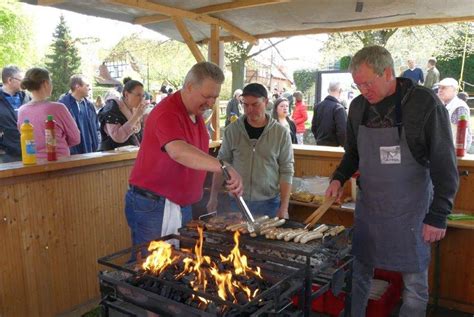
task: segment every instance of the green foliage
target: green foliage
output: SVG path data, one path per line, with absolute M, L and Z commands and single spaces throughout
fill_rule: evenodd
M 182 87 L 185 76 L 189 70 L 196 62 L 192 54 L 186 44 L 172 40 L 167 40 L 162 42 L 154 40 L 140 38 L 138 34 L 132 34 L 132 35 L 122 38 L 105 60 L 129 61 L 133 63 L 132 68 L 141 76 L 141 80 L 145 81 L 145 87 L 149 88 L 147 81 L 149 78 L 150 90 L 154 87 L 159 89 L 162 84 L 170 85 L 178 89 Z M 203 52 L 204 56 L 207 53 Z
M 237 89 L 242 89 L 244 85 L 245 73 L 244 75 L 246 62 L 252 57 L 256 54 L 249 55 L 250 52 L 254 45 L 247 42 L 239 41 L 234 41 L 236 42 L 226 43 L 225 46 L 224 53 L 227 60 L 230 62 L 232 74 L 232 91 L 235 91 Z
M 17 1 L 8 0 L 0 2 L 0 67 L 12 64 L 22 67 L 26 67 L 29 63 L 32 38 L 31 27 L 31 23 L 22 13 L 21 7 Z
M 254 45 L 247 42 L 239 41 L 233 41 L 235 42 L 226 43 L 225 46 L 225 57 L 232 63 L 238 62 L 242 60 L 245 61 L 249 58 L 249 53 L 251 49 L 252 49 Z
M 311 88 L 315 81 L 315 71 L 313 70 L 298 70 L 293 73 L 294 82 L 298 90 L 302 91 L 304 93 L 308 91 Z
M 69 81 L 70 77 L 79 71 L 81 63 L 80 57 L 74 41 L 71 36 L 70 31 L 63 16 L 61 15 L 59 24 L 57 26 L 53 35 L 52 53 L 47 55 L 46 67 L 51 73 L 53 85 L 53 92 L 50 100 L 56 100 L 63 94 L 69 92 Z
M 437 57 L 438 62 L 437 67 L 441 74 L 441 78 L 451 77 L 457 80 L 461 77 L 462 58 L 463 58 L 464 49 L 466 46 L 465 64 L 462 79 L 474 86 L 474 72 L 471 71 L 474 69 L 474 37 L 473 33 L 474 25 L 471 23 L 463 23 L 457 30 L 443 45 L 439 50 Z M 464 90 L 471 93 L 474 93 L 474 87 L 465 84 Z
M 447 59 L 443 60 L 441 57 L 438 60 L 437 67 L 440 72 L 442 78 L 450 77 L 455 78 L 457 81 L 460 77 L 462 58 L 460 57 L 455 58 L 451 59 Z M 474 73 L 471 71 L 466 71 L 470 69 L 474 69 L 474 54 L 466 56 L 465 66 L 464 64 L 463 81 L 467 82 L 474 85 Z M 464 91 L 469 92 L 467 93 L 474 94 L 474 87 L 467 85 L 464 86 Z
M 360 49 L 365 46 L 376 44 L 386 47 L 391 53 L 395 63 L 395 71 L 397 75 L 402 69 L 406 69 L 406 63 L 408 58 L 414 58 L 419 66 L 424 69 L 427 61 L 432 56 L 440 56 L 439 52 L 460 29 L 464 33 L 466 23 L 453 23 L 442 25 L 431 25 L 401 28 L 397 29 L 374 31 L 335 33 L 330 34 L 328 39 L 321 50 L 321 55 L 319 69 L 326 69 L 338 61 L 345 56 L 352 56 Z M 442 71 L 440 76 L 445 77 Z M 471 29 L 472 34 L 472 23 L 470 23 Z M 458 46 L 462 48 L 463 44 Z
M 342 56 L 340 60 L 340 70 L 348 70 L 351 60 L 351 56 Z

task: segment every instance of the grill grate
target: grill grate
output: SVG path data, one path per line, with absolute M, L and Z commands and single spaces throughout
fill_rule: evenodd
M 224 316 L 257 316 L 282 313 L 282 309 L 291 304 L 291 297 L 301 289 L 304 271 L 304 266 L 294 264 L 288 265 L 280 263 L 273 263 L 261 257 L 252 255 L 252 265 L 260 266 L 268 287 L 250 301 L 240 304 L 224 300 L 208 292 L 196 291 L 184 285 L 172 280 L 168 280 L 162 276 L 155 276 L 137 270 L 137 263 L 125 264 L 118 264 L 118 260 L 130 255 L 132 251 L 142 247 L 138 246 L 118 252 L 106 257 L 101 258 L 98 262 L 116 270 L 109 272 L 101 272 L 99 276 L 101 288 L 102 298 L 120 299 L 159 314 L 170 314 L 176 316 Z M 182 247 L 194 245 L 195 239 L 186 236 L 168 235 L 159 240 L 178 239 Z M 206 241 L 203 248 L 206 254 L 214 258 L 222 247 Z M 212 305 L 198 306 L 189 299 L 193 296 L 198 296 L 212 301 Z

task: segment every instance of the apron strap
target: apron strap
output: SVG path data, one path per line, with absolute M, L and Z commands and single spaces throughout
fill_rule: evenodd
M 396 121 L 396 123 L 395 124 L 398 130 L 398 134 L 400 139 L 401 137 L 401 130 L 403 125 L 402 118 L 402 114 L 401 103 L 402 99 L 401 92 L 401 86 L 400 88 L 398 81 L 396 84 L 395 107 Z

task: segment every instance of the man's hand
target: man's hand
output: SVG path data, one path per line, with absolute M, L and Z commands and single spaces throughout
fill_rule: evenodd
M 276 215 L 276 216 L 280 218 L 289 219 L 289 216 L 288 209 L 283 207 L 280 207 Z
M 208 212 L 212 212 L 217 211 L 218 202 L 217 198 L 213 198 L 211 197 L 208 202 L 206 206 L 206 208 Z
M 440 240 L 443 239 L 446 233 L 446 229 L 441 229 L 427 224 L 423 224 L 423 238 L 426 243 L 432 243 Z
M 230 178 L 231 179 L 226 181 L 226 186 L 227 190 L 238 197 L 238 196 L 242 196 L 243 192 L 243 187 L 242 178 L 232 166 L 226 164 L 226 168 L 229 174 Z
M 326 191 L 325 195 L 328 199 L 330 197 L 334 197 L 338 198 L 336 200 L 337 203 L 341 203 L 341 198 L 343 193 L 343 189 L 339 180 L 332 180 L 329 185 Z

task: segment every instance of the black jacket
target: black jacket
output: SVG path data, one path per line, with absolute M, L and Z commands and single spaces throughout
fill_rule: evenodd
M 345 109 L 335 97 L 328 95 L 323 101 L 316 105 L 315 105 L 312 122 L 311 129 L 316 140 L 316 145 L 333 146 L 344 146 L 346 137 L 347 114 Z
M 112 150 L 118 147 L 132 145 L 139 146 L 142 138 L 142 134 L 143 126 L 141 131 L 133 134 L 123 143 L 118 143 L 113 140 L 107 133 L 105 127 L 106 123 L 124 125 L 128 120 L 125 116 L 120 110 L 118 105 L 116 101 L 112 99 L 109 99 L 104 107 L 99 111 L 98 118 L 100 125 L 101 138 L 101 142 L 99 147 L 99 151 L 107 151 Z
M 296 125 L 293 120 L 292 120 L 287 117 L 288 118 L 286 118 L 290 127 L 290 135 L 292 143 L 293 144 L 297 144 L 296 131 Z
M 17 113 L 6 99 L 4 96 L 2 87 L 0 87 L 0 150 L 4 150 L 6 154 L 5 157 L 0 158 L 0 162 L 4 162 L 21 160 L 21 156 L 20 133 L 17 127 Z M 30 101 L 30 97 L 25 92 L 21 91 L 20 94 L 22 105 Z
M 413 156 L 419 164 L 429 169 L 434 191 L 433 201 L 425 218 L 424 223 L 440 228 L 446 228 L 446 217 L 451 212 L 455 195 L 458 187 L 459 179 L 450 122 L 446 108 L 432 90 L 415 84 L 410 79 L 396 78 L 402 97 L 402 121 L 408 145 Z M 342 185 L 358 169 L 359 161 L 357 146 L 357 139 L 358 129 L 362 122 L 365 111 L 371 106 L 364 97 L 360 95 L 352 101 L 349 111 L 347 126 L 347 135 L 344 155 L 332 178 L 340 181 Z

